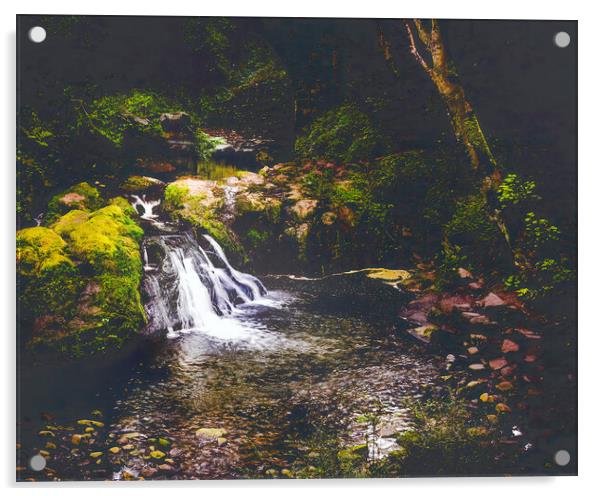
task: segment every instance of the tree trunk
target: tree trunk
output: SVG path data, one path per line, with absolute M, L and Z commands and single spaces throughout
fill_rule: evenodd
M 491 218 L 496 222 L 507 244 L 511 248 L 510 237 L 500 210 L 496 204 L 495 197 L 495 191 L 502 180 L 502 175 L 473 109 L 453 69 L 443 42 L 439 25 L 436 19 L 431 20 L 431 29 L 427 31 L 421 20 L 416 19 L 412 22 L 404 20 L 409 39 L 411 52 L 433 82 L 446 106 L 450 117 L 452 127 L 457 141 L 464 145 L 473 170 L 482 177 L 481 191 L 490 207 Z M 420 42 L 430 55 L 431 61 L 430 65 L 420 52 L 413 32 L 411 24 L 415 27 Z

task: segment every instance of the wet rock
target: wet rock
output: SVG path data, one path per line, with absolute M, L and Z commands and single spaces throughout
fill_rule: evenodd
M 220 428 L 200 428 L 195 431 L 195 437 L 208 440 L 216 440 L 219 438 L 224 436 L 228 432 L 224 429 Z
M 131 194 L 146 193 L 144 192 L 155 191 L 160 192 L 165 187 L 165 183 L 164 183 L 158 179 L 148 176 L 132 176 L 120 185 L 120 189 L 125 192 Z
M 183 453 L 183 451 L 179 448 L 173 448 L 169 451 L 169 455 L 172 457 L 177 457 Z
M 468 368 L 475 371 L 481 371 L 485 369 L 485 365 L 484 365 L 481 363 L 476 363 L 474 364 L 470 364 Z
M 501 391 L 508 391 L 512 389 L 513 389 L 513 385 L 511 382 L 507 381 L 502 381 L 496 385 L 496 388 Z
M 516 328 L 515 331 L 519 333 L 524 337 L 527 339 L 532 340 L 537 340 L 541 339 L 541 335 L 536 332 L 523 328 Z
M 141 475 L 146 478 L 149 478 L 155 475 L 159 470 L 158 468 L 154 467 L 145 467 L 140 471 L 140 475 Z
M 501 351 L 504 353 L 516 352 L 519 351 L 519 345 L 511 340 L 509 339 L 504 339 L 502 343 Z
M 486 316 L 475 312 L 461 312 L 461 316 L 465 319 L 471 324 L 480 325 L 490 325 L 494 323 Z
M 400 312 L 400 317 L 409 322 L 421 325 L 426 325 L 427 323 L 428 316 L 437 301 L 437 296 L 432 294 L 427 294 L 410 302 Z
M 463 279 L 468 279 L 466 278 L 472 279 L 473 277 L 471 272 L 463 268 L 458 268 L 457 272 L 459 277 Z
M 182 112 L 176 112 L 174 113 L 165 113 L 161 114 L 159 120 L 163 131 L 173 133 L 183 133 L 190 132 L 191 119 L 189 114 Z
M 77 423 L 81 425 L 84 425 L 98 427 L 104 427 L 104 423 L 99 421 L 83 419 L 84 420 L 78 420 Z
M 462 311 L 468 311 L 472 306 L 474 302 L 474 298 L 469 295 L 452 295 L 443 297 L 439 302 L 439 307 L 443 313 L 450 313 L 457 309 L 457 310 Z
M 486 297 L 479 301 L 480 305 L 485 308 L 496 307 L 506 305 L 506 303 L 498 296 L 494 292 L 490 292 Z
M 313 214 L 316 209 L 318 204 L 317 200 L 309 199 L 303 199 L 295 203 L 291 208 L 292 213 L 295 215 L 298 220 L 303 221 Z
M 497 370 L 501 369 L 506 366 L 508 362 L 507 362 L 505 358 L 498 358 L 489 361 L 489 365 L 493 370 Z
M 431 324 L 427 324 L 422 326 L 410 329 L 407 330 L 407 333 L 416 339 L 426 344 L 431 344 L 431 339 L 433 332 L 437 331 L 437 326 Z

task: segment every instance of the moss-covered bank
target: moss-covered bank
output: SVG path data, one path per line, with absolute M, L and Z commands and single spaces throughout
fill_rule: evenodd
M 139 291 L 142 274 L 142 265 L 139 248 L 143 232 L 133 218 L 135 211 L 124 198 L 117 197 L 105 202 L 96 189 L 86 183 L 82 183 L 53 198 L 48 207 L 54 220 L 46 226 L 26 228 L 17 232 L 17 267 L 19 290 L 19 317 L 32 325 L 22 327 L 33 330 L 23 337 L 31 347 L 49 347 L 73 355 L 89 354 L 120 346 L 139 330 L 145 319 Z M 72 198 L 74 202 L 65 202 L 65 198 Z

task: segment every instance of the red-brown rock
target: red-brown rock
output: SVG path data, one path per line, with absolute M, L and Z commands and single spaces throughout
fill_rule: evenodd
M 489 365 L 491 369 L 497 370 L 501 369 L 507 365 L 508 363 L 505 358 L 498 358 L 489 361 Z
M 513 341 L 509 339 L 504 339 L 502 344 L 501 351 L 504 353 L 517 352 L 519 349 L 519 345 Z

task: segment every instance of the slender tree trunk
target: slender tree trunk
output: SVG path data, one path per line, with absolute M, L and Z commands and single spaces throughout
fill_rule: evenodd
M 490 207 L 490 214 L 503 235 L 506 242 L 511 249 L 510 237 L 500 210 L 495 203 L 495 192 L 502 179 L 502 175 L 474 111 L 454 70 L 445 48 L 442 38 L 439 24 L 437 20 L 433 19 L 429 30 L 423 24 L 421 20 L 416 19 L 412 21 L 404 21 L 408 35 L 411 52 L 433 82 L 447 108 L 455 136 L 458 142 L 462 143 L 466 151 L 473 169 L 482 179 L 481 191 Z M 420 53 L 420 49 L 424 49 L 430 56 L 430 62 Z M 413 28 L 417 31 L 416 39 Z

